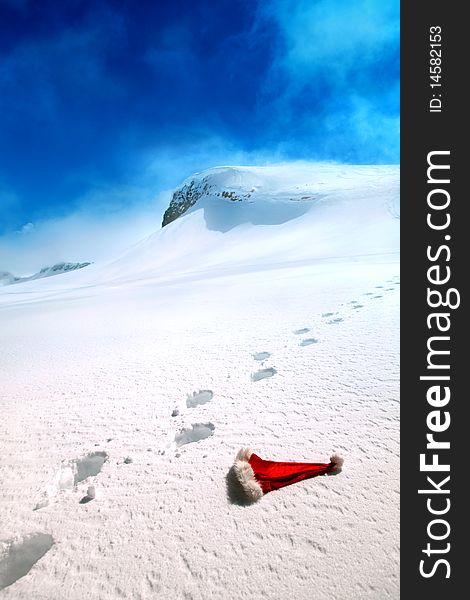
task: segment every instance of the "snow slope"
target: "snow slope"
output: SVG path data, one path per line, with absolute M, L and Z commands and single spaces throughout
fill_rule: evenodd
M 65 275 L 0 288 L 0 312 L 2 376 L 0 439 L 1 454 L 0 597 L 47 599 L 184 598 L 305 599 L 398 598 L 398 411 L 399 274 L 398 167 L 295 164 L 268 167 L 220 167 L 191 177 L 182 186 L 205 187 L 197 202 L 175 220 L 109 263 L 97 263 Z M 315 478 L 267 495 L 254 505 L 244 505 L 233 487 L 229 469 L 239 447 L 249 446 L 264 459 L 326 461 L 334 449 L 346 457 L 343 472 L 337 476 Z

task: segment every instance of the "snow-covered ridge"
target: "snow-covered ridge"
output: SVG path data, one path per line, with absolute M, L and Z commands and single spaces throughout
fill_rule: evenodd
M 254 202 L 268 199 L 286 203 L 295 202 L 307 203 L 318 199 L 324 193 L 331 190 L 332 184 L 337 190 L 347 188 L 348 184 L 360 180 L 375 180 L 376 185 L 385 174 L 398 173 L 398 166 L 354 166 L 344 165 L 295 163 L 258 167 L 216 167 L 193 175 L 186 179 L 180 187 L 175 190 L 169 206 L 163 216 L 162 226 L 164 227 L 185 213 L 202 199 L 211 198 L 234 202 Z
M 245 167 L 216 167 L 191 176 L 174 192 L 171 202 L 163 217 L 162 228 L 183 214 L 204 196 L 224 198 L 233 201 L 247 200 L 257 191 L 257 187 L 261 184 L 261 180 L 256 171 L 261 168 Z
M 29 281 L 52 276 L 61 274 L 83 268 L 91 264 L 90 262 L 75 263 L 65 262 L 61 262 L 51 266 L 43 267 L 39 272 L 27 277 L 15 277 L 12 273 L 4 271 L 0 271 L 0 285 L 7 285 Z
M 380 253 L 397 253 L 399 248 L 399 166 L 361 166 L 309 163 L 296 163 L 259 167 L 216 167 L 191 176 L 176 190 L 164 218 L 165 226 L 123 253 L 120 257 L 103 267 L 100 280 L 139 280 L 156 277 L 163 279 L 209 275 L 235 270 L 280 268 L 285 265 L 369 255 Z

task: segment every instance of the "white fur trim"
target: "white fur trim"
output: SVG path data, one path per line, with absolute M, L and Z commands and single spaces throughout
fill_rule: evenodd
M 337 473 L 341 472 L 343 463 L 344 463 L 344 458 L 339 455 L 335 452 L 330 458 L 330 462 L 334 464 L 334 467 L 328 472 L 333 473 Z
M 250 500 L 255 501 L 259 500 L 263 496 L 263 492 L 261 486 L 256 479 L 252 468 L 248 461 L 252 454 L 251 450 L 247 448 L 243 448 L 238 453 L 233 466 L 235 474 L 245 493 Z

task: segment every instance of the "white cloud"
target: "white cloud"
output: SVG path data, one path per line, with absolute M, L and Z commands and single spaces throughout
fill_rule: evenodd
M 292 137 L 281 142 L 281 150 L 303 147 L 306 152 L 321 159 L 326 156 L 361 162 L 396 162 L 399 155 L 399 4 L 394 0 L 362 0 L 352 3 L 345 0 L 273 0 L 260 5 L 258 24 L 259 29 L 267 18 L 276 24 L 280 33 L 270 69 L 260 89 L 259 106 L 274 116 L 272 126 L 292 131 Z M 279 81 L 284 81 L 284 85 L 279 88 Z
M 94 262 L 113 258 L 128 247 L 161 227 L 162 212 L 169 203 L 171 192 L 162 192 L 155 197 L 145 200 L 143 190 L 135 190 L 136 199 L 132 200 L 130 189 L 86 196 L 82 208 L 68 215 L 25 224 L 20 230 L 0 236 L 0 270 L 6 270 L 17 276 L 24 276 L 32 274 L 45 266 L 49 266 L 62 261 L 78 262 L 87 261 Z
M 18 233 L 23 234 L 28 234 L 32 232 L 35 228 L 33 223 L 32 222 L 28 222 L 22 226 L 18 232 Z

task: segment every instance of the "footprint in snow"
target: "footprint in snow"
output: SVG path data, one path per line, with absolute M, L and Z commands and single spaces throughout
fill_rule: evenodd
M 327 320 L 327 324 L 337 324 L 343 321 L 344 321 L 344 319 L 339 317 L 333 319 L 330 319 L 328 322 Z
M 351 308 L 355 309 L 359 309 L 363 307 L 364 306 L 360 304 L 356 304 Z
M 303 340 L 298 344 L 301 346 L 306 346 L 318 343 L 318 340 L 314 338 L 308 338 Z
M 251 375 L 251 378 L 253 382 L 260 381 L 260 380 L 274 376 L 277 372 L 276 369 L 272 368 L 264 368 L 266 369 L 262 369 Z
M 271 353 L 266 351 L 261 351 L 263 352 L 258 352 L 254 354 L 253 353 L 253 358 L 257 361 L 263 361 L 270 357 L 271 355 Z
M 63 465 L 56 474 L 51 483 L 47 486 L 42 499 L 36 506 L 34 510 L 42 508 L 48 505 L 51 499 L 63 491 L 70 491 L 79 483 L 90 477 L 93 477 L 99 474 L 104 464 L 108 459 L 107 453 L 103 451 L 97 451 L 88 454 L 80 459 L 76 459 Z
M 373 299 L 381 298 L 384 296 L 380 295 L 377 295 L 373 296 Z
M 295 330 L 293 333 L 296 335 L 301 335 L 306 333 L 309 332 L 309 328 L 300 328 L 302 329 Z
M 27 574 L 38 561 L 50 550 L 54 543 L 54 539 L 51 535 L 42 533 L 33 533 L 19 539 L 9 540 L 5 542 L 0 542 L 0 590 L 9 586 Z
M 215 426 L 210 422 L 206 423 L 200 423 L 192 424 L 191 427 L 182 429 L 174 436 L 174 441 L 177 447 L 180 447 L 187 444 L 197 442 L 205 439 L 213 435 L 215 428 Z
M 199 390 L 199 392 L 193 392 L 193 394 L 188 396 L 186 402 L 186 406 L 189 408 L 195 408 L 196 406 L 205 404 L 213 398 L 214 394 L 211 390 Z
M 322 317 L 324 318 L 329 317 L 334 315 L 334 313 L 332 312 L 325 312 L 327 313 L 322 313 Z
M 81 504 L 85 504 L 95 499 L 96 497 L 96 491 L 95 486 L 91 485 L 92 486 L 89 486 L 87 490 L 87 494 L 78 502 Z

